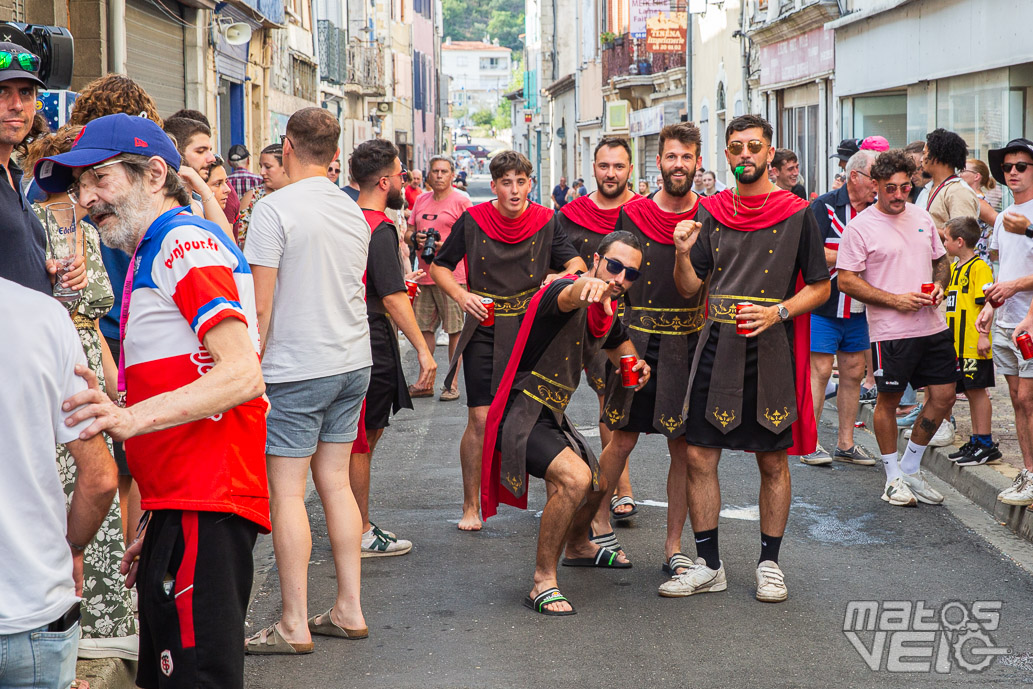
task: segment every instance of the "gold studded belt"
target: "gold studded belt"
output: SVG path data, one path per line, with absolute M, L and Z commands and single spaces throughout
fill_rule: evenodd
M 763 306 L 781 303 L 782 299 L 762 297 L 732 295 L 710 294 L 708 298 L 709 309 L 708 314 L 709 319 L 716 322 L 735 324 L 736 304 L 744 301 Z
M 631 314 L 626 326 L 631 329 L 652 334 L 671 335 L 679 335 L 690 334 L 701 330 L 705 320 L 704 310 L 703 306 L 688 308 L 661 308 L 633 307 L 629 308 Z
M 519 316 L 526 312 L 530 301 L 539 288 L 537 287 L 512 295 L 497 295 L 476 290 L 469 290 L 479 296 L 492 299 L 495 303 L 494 315 L 497 317 L 508 317 Z

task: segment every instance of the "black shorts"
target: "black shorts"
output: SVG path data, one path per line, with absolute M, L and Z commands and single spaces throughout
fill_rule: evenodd
M 655 406 L 655 401 L 657 390 L 657 379 L 655 375 L 651 375 L 645 386 L 633 394 L 627 425 L 619 429 L 624 432 L 645 433 L 649 434 L 658 432 L 654 426 Z M 650 334 L 645 353 L 643 357 L 652 372 L 657 371 L 657 365 L 660 347 L 660 334 Z M 611 366 L 607 369 L 614 375 L 621 376 L 620 372 Z
M 973 389 L 983 389 L 995 386 L 995 371 L 992 359 L 962 359 L 959 361 L 962 376 L 955 387 L 958 393 Z
M 494 396 L 491 389 L 493 370 L 494 328 L 478 326 L 471 339 L 462 353 L 462 364 L 468 407 L 490 406 Z
M 152 511 L 140 559 L 137 586 L 139 601 L 139 656 L 137 685 L 145 689 L 176 689 L 180 688 L 243 689 L 245 621 L 253 577 L 253 550 L 259 525 L 231 513 L 159 510 Z
M 393 327 L 386 317 L 370 319 L 370 340 L 373 363 L 370 373 L 370 380 L 366 397 L 365 428 L 372 431 L 388 427 L 390 416 L 403 408 L 414 408 L 405 382 L 397 340 Z
M 112 445 L 114 450 L 114 457 L 118 470 L 119 476 L 131 477 L 123 442 L 112 441 Z M 120 341 L 116 338 L 111 338 L 104 336 L 112 356 L 117 366 L 120 355 Z
M 954 384 L 960 380 L 961 373 L 951 331 L 948 329 L 932 335 L 872 343 L 873 367 L 878 392 L 895 393 L 904 391 L 909 383 L 915 389 L 929 385 Z
M 554 415 L 549 409 L 543 408 L 539 417 L 528 436 L 525 455 L 527 473 L 538 478 L 544 479 L 548 468 L 558 455 L 565 450 L 570 449 L 583 458 L 587 455 L 586 449 L 572 446 L 567 437 L 557 422 Z

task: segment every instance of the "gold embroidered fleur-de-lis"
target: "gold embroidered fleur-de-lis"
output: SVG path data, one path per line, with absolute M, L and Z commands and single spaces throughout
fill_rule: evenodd
M 727 427 L 729 423 L 735 420 L 736 416 L 734 410 L 730 412 L 726 411 L 721 411 L 716 406 L 712 413 L 715 419 L 722 424 L 722 427 Z
M 512 492 L 517 493 L 519 492 L 523 484 L 523 478 L 510 475 L 507 474 L 505 478 L 506 483 L 508 483 Z
M 765 409 L 764 417 L 770 421 L 776 428 L 790 416 L 788 408 L 784 406 L 783 410 L 780 413 L 779 411 L 771 412 L 769 408 Z
M 561 409 L 565 409 L 568 403 L 570 398 L 569 394 L 557 392 L 544 385 L 538 385 L 538 393 L 544 398 L 546 402 L 553 404 Z
M 680 414 L 676 417 L 666 417 L 662 414 L 659 420 L 662 426 L 668 430 L 668 432 L 673 432 L 683 423 L 683 418 Z
M 613 408 L 607 408 L 605 411 L 608 419 L 612 425 L 615 425 L 624 418 L 625 415 L 623 411 Z

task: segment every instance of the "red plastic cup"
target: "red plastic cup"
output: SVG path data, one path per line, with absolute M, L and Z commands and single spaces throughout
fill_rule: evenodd
M 408 296 L 412 305 L 418 291 L 418 283 L 410 280 L 406 280 L 405 283 Z
M 633 368 L 637 362 L 637 357 L 632 355 L 625 355 L 620 358 L 620 366 L 623 388 L 634 388 L 638 386 L 640 381 L 639 372 Z
M 1024 332 L 1016 338 L 1016 342 L 1024 359 L 1028 360 L 1033 358 L 1033 337 L 1028 332 Z
M 736 320 L 736 334 L 745 335 L 753 332 L 753 329 L 745 326 L 743 321 Z M 742 310 L 744 308 L 748 306 L 752 306 L 752 303 L 748 302 L 740 302 L 736 304 L 736 314 L 738 315 Z
M 482 326 L 493 326 L 495 322 L 494 307 L 494 299 L 485 297 L 480 299 L 483 306 L 484 306 L 488 313 L 484 320 L 480 321 Z
M 931 295 L 935 288 L 935 283 L 923 283 L 921 286 L 921 292 L 924 294 Z

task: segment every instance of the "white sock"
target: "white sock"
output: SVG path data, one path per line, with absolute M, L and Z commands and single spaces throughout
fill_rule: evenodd
M 887 477 L 887 482 L 890 482 L 901 476 L 901 471 L 898 465 L 898 456 L 896 452 L 885 454 L 881 455 L 882 461 Z
M 919 471 L 921 460 L 927 445 L 918 445 L 910 439 L 900 461 L 900 471 L 907 474 L 914 474 Z

